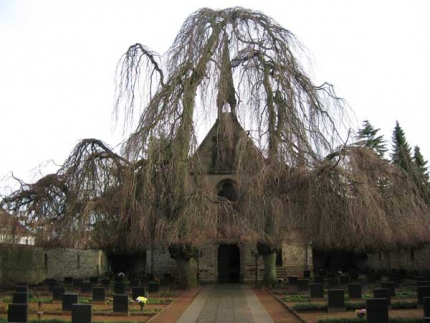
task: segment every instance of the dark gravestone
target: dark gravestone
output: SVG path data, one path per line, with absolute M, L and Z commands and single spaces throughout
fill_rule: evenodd
M 373 290 L 374 296 L 374 298 L 386 298 L 388 302 L 388 305 L 392 304 L 391 303 L 391 290 L 387 288 L 377 288 Z
M 306 278 L 310 278 L 311 274 L 311 271 L 307 270 L 304 270 L 304 272 L 303 277 Z
M 98 284 L 98 277 L 90 277 L 89 280 L 91 283 L 91 284 L 96 285 Z
M 15 292 L 28 293 L 29 291 L 29 290 L 28 286 L 21 285 L 17 285 L 15 288 Z
M 396 283 L 394 282 L 388 281 L 390 282 L 382 282 L 381 285 L 382 288 L 386 288 L 390 289 L 391 295 L 393 297 L 397 296 L 396 295 L 395 291 L 396 285 Z
M 141 286 L 142 287 L 133 287 L 132 290 L 132 299 L 135 300 L 136 300 L 137 297 L 141 296 L 145 296 L 145 287 Z
M 340 279 L 340 283 L 341 285 L 345 285 L 349 283 L 350 281 L 350 276 L 348 275 L 342 275 L 338 278 Z
M 115 282 L 114 287 L 114 294 L 125 294 L 125 284 L 121 282 Z
M 388 305 L 388 300 L 384 298 L 374 298 L 372 299 L 368 299 L 366 302 L 366 310 L 367 322 L 370 323 L 388 323 L 389 321 L 388 310 L 389 303 Z
M 72 323 L 92 323 L 92 305 L 90 304 L 73 304 L 72 307 Z
M 28 304 L 28 293 L 24 292 L 14 292 L 13 295 L 12 299 L 12 303 L 17 304 Z
M 327 288 L 335 288 L 333 289 L 339 288 L 340 284 L 339 282 L 339 278 L 330 278 L 326 280 L 327 284 Z
M 319 283 L 313 283 L 309 285 L 310 287 L 310 297 L 313 298 L 324 298 L 324 289 L 323 284 Z
M 56 281 L 51 281 L 48 283 L 49 289 L 49 293 L 53 293 L 53 289 L 55 286 L 59 286 L 59 283 Z
M 130 280 L 130 286 L 132 287 L 136 287 L 140 285 L 140 283 L 139 279 L 134 279 Z
M 113 294 L 113 314 L 120 315 L 128 315 L 129 306 L 128 301 L 129 303 L 128 295 L 119 295 L 115 294 L 114 296 Z
M 123 283 L 124 281 L 124 277 L 120 276 L 116 276 L 118 277 L 115 277 L 115 283 Z
M 348 285 L 348 297 L 351 299 L 361 299 L 362 297 L 362 288 L 360 283 L 352 283 Z
M 430 286 L 430 281 L 417 281 L 417 284 L 415 285 L 420 286 Z
M 107 279 L 102 279 L 101 282 L 101 286 L 106 288 L 107 289 L 111 288 L 110 287 L 110 279 L 109 279 L 105 278 Z
M 65 292 L 65 287 L 63 286 L 54 286 L 53 289 L 53 301 L 62 301 L 63 297 L 63 295 Z
M 88 294 L 92 292 L 92 286 L 91 282 L 87 281 L 83 281 L 85 282 L 82 282 L 80 289 L 82 294 Z
M 317 284 L 323 284 L 324 282 L 324 277 L 319 276 L 315 276 L 313 279 L 313 282 Z
M 94 287 L 93 290 L 93 303 L 105 304 L 106 300 L 106 291 L 105 287 Z
M 344 311 L 345 309 L 345 303 L 344 290 L 342 289 L 332 289 L 328 290 L 328 311 L 340 311 L 338 310 Z
M 78 294 L 74 293 L 65 293 L 63 294 L 62 305 L 62 311 L 66 313 L 70 313 L 72 310 L 72 305 L 74 304 L 78 304 Z
M 423 298 L 426 297 L 430 297 L 430 286 L 418 286 L 417 289 L 417 304 L 420 306 L 424 305 L 423 304 Z
M 79 278 L 74 278 L 73 281 L 73 288 L 76 289 L 80 289 L 81 285 L 83 281 L 83 279 Z
M 28 304 L 9 304 L 8 307 L 7 322 L 19 323 L 23 322 L 27 323 L 29 320 L 29 308 Z
M 430 297 L 424 297 L 423 299 L 423 303 L 424 317 L 426 317 L 430 318 Z
M 291 285 L 297 285 L 298 281 L 298 277 L 294 276 L 290 276 L 289 278 L 288 276 L 288 284 Z
M 67 286 L 71 286 L 73 285 L 73 281 L 74 281 L 73 277 L 67 276 L 69 277 L 65 277 L 64 280 L 64 284 Z
M 149 282 L 148 285 L 148 293 L 159 293 L 159 288 L 160 286 L 158 282 Z

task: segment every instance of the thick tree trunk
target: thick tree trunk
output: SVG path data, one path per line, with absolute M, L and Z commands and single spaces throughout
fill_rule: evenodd
M 197 282 L 196 273 L 192 270 L 191 261 L 193 260 L 176 259 L 177 266 L 178 270 L 178 287 L 182 289 L 188 289 L 197 286 Z
M 267 287 L 273 287 L 277 285 L 278 281 L 277 282 L 276 269 L 276 252 L 265 254 L 262 255 L 264 263 L 264 271 L 263 284 Z

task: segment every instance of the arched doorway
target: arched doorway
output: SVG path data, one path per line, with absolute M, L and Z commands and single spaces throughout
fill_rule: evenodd
M 218 283 L 240 283 L 240 250 L 237 244 L 220 244 L 218 251 Z

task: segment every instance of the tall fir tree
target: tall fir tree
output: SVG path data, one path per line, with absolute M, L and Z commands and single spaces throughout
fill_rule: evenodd
M 363 120 L 363 128 L 360 128 L 356 137 L 358 141 L 357 141 L 356 145 L 363 146 L 374 151 L 376 153 L 383 159 L 385 154 L 388 150 L 386 147 L 386 142 L 383 138 L 383 135 L 377 136 L 380 129 L 376 129 L 370 124 L 368 120 Z
M 393 151 L 391 155 L 392 159 L 392 163 L 402 168 L 406 172 L 411 174 L 413 167 L 413 163 L 411 155 L 411 149 L 406 139 L 405 134 L 403 130 L 400 126 L 398 121 L 396 121 L 396 125 L 393 132 L 392 141 L 392 147 Z
M 425 184 L 429 181 L 429 174 L 428 167 L 427 165 L 428 161 L 426 161 L 421 153 L 419 146 L 415 146 L 414 148 L 414 152 L 413 159 L 414 165 L 417 171 L 417 175 L 422 179 Z

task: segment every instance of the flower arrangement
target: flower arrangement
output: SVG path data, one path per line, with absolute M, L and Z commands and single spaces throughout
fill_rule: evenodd
M 148 300 L 147 298 L 142 296 L 138 296 L 136 299 L 136 303 L 137 302 L 139 303 L 141 307 L 141 311 L 142 311 L 144 307 Z
M 357 315 L 357 317 L 364 318 L 366 315 L 366 309 L 359 309 L 355 310 L 355 312 Z

